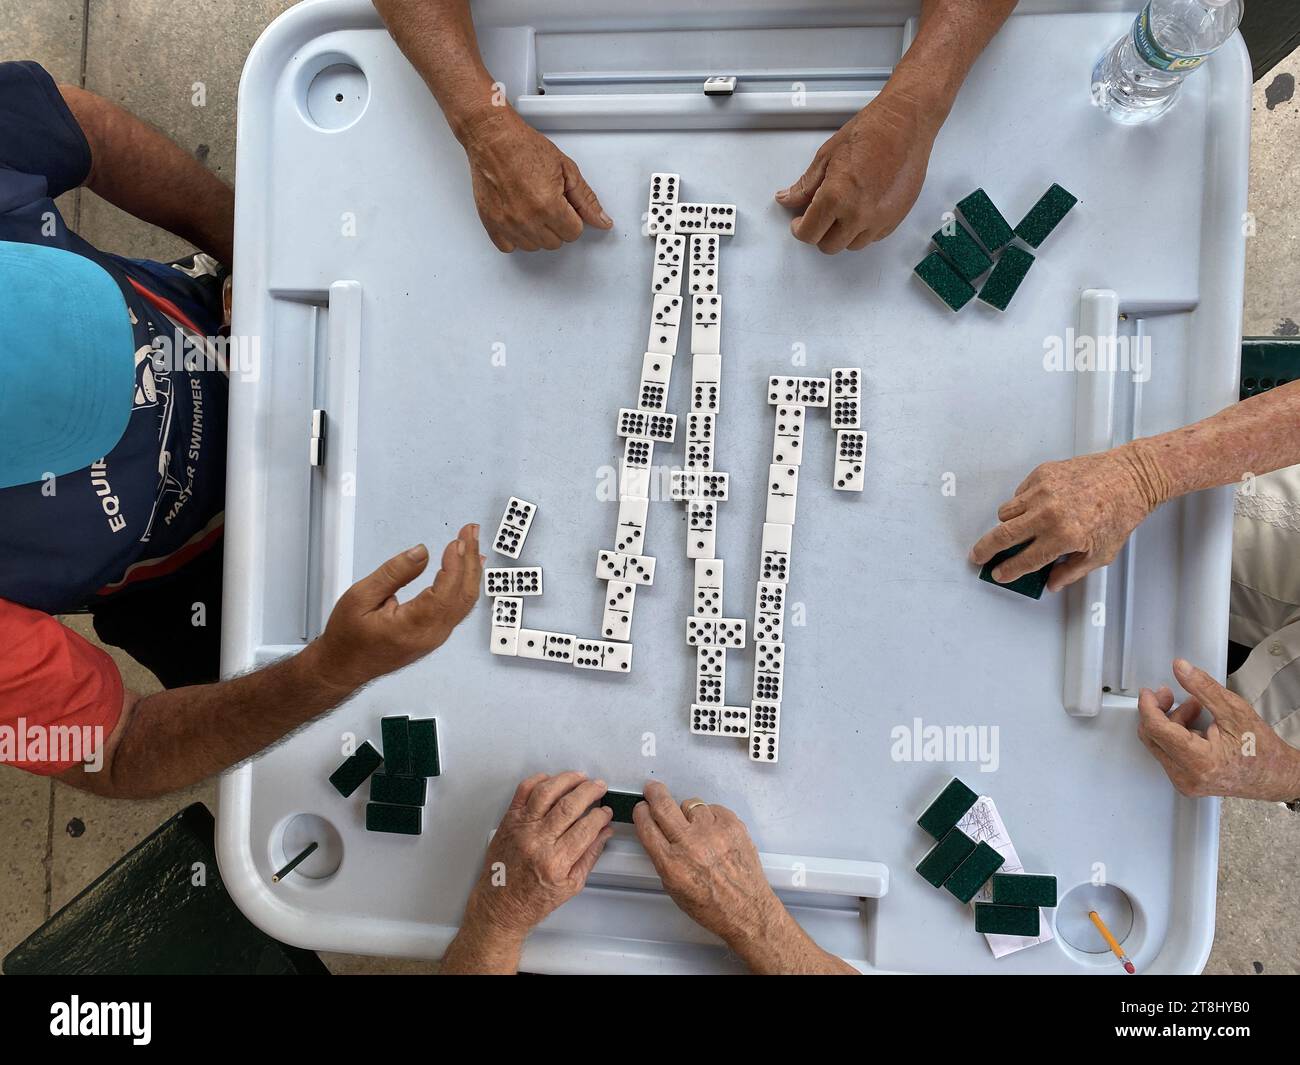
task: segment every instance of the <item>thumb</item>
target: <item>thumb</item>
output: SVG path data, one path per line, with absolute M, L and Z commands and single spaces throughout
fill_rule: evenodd
M 611 229 L 614 222 L 604 211 L 595 193 L 587 183 L 576 165 L 570 160 L 566 160 L 563 169 L 565 180 L 565 197 L 581 218 L 584 223 L 602 229 Z
M 799 179 L 788 187 L 777 192 L 776 199 L 781 205 L 796 211 L 803 211 L 809 206 L 824 177 L 827 163 L 824 156 L 818 155 Z
M 356 582 L 348 592 L 349 597 L 366 612 L 377 609 L 399 590 L 420 575 L 426 569 L 429 559 L 428 549 L 422 544 L 418 544 L 388 560 L 372 573 Z
M 1216 715 L 1221 711 L 1227 701 L 1224 697 L 1227 691 L 1203 670 L 1180 658 L 1173 661 L 1173 671 L 1180 685 L 1191 695 L 1196 697 L 1202 705 Z

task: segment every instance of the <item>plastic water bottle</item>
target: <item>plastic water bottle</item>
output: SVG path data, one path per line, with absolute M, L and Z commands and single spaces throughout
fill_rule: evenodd
M 1098 61 L 1092 75 L 1092 101 L 1117 121 L 1127 124 L 1143 123 L 1161 115 L 1174 103 L 1181 81 L 1233 35 L 1244 11 L 1242 0 L 1150 0 L 1134 22 L 1132 30 L 1113 45 Z

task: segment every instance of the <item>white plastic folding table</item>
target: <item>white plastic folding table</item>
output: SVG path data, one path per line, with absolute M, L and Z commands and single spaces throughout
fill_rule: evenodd
M 751 617 L 772 419 L 764 388 L 770 374 L 864 367 L 868 462 L 862 495 L 830 490 L 833 432 L 810 410 L 790 587 L 805 624 L 788 629 L 779 764 L 751 763 L 741 742 L 688 734 L 694 655 L 682 639 L 692 582 L 679 503 L 651 502 L 647 551 L 660 561 L 654 585 L 638 594 L 632 674 L 621 677 L 490 655 L 483 607 L 432 657 L 378 683 L 222 780 L 218 845 L 224 880 L 245 914 L 278 939 L 316 949 L 436 958 L 453 936 L 487 841 L 516 782 L 533 772 L 579 768 L 633 791 L 649 778 L 735 808 L 750 828 L 784 899 L 817 941 L 867 972 L 1118 972 L 1112 956 L 1056 939 L 995 961 L 967 908 L 912 871 L 930 843 L 914 819 L 952 774 L 995 800 L 1027 869 L 1057 875 L 1063 900 L 1101 880 L 1132 910 L 1124 944 L 1141 972 L 1198 971 L 1213 939 L 1218 803 L 1180 798 L 1135 737 L 1136 688 L 1168 682 L 1178 654 L 1221 676 L 1226 644 L 1231 491 L 1207 492 L 1160 509 L 1115 563 L 1069 593 L 1034 602 L 979 581 L 965 554 L 1034 465 L 1188 423 L 1234 400 L 1242 289 L 1250 66 L 1237 38 L 1187 82 L 1178 105 L 1154 126 L 1123 129 L 1089 104 L 1089 67 L 1133 15 L 1111 3 L 1024 3 L 976 65 L 937 143 L 921 199 L 891 237 L 859 253 L 828 257 L 794 241 L 772 193 L 799 175 L 820 143 L 876 92 L 912 36 L 917 4 L 664 0 L 648 7 L 595 0 L 483 0 L 473 6 L 484 58 L 518 110 L 576 160 L 617 224 L 552 254 L 497 254 L 475 215 L 466 164 L 427 90 L 364 0 L 308 0 L 279 17 L 253 48 L 240 87 L 234 332 L 261 338 L 261 373 L 232 383 L 223 670 L 234 674 L 303 647 L 350 581 L 417 540 L 437 548 L 469 520 L 490 533 L 512 493 L 540 504 L 523 560 L 545 567 L 545 596 L 527 601 L 527 626 L 594 636 L 601 616 L 595 554 L 612 543 L 616 503 L 600 497 L 621 452 L 613 412 L 633 403 L 649 319 L 651 241 L 640 232 L 650 172 L 679 172 L 684 199 L 738 204 L 740 224 L 724 249 L 723 411 L 717 468 L 731 471 L 731 499 L 720 509 L 718 551 L 727 561 L 726 615 Z M 596 878 L 530 937 L 523 965 L 537 971 L 718 971 L 736 967 L 720 944 L 676 911 L 623 826 Z M 975 302 L 954 316 L 911 276 L 946 210 L 981 186 L 1014 222 L 1054 180 L 1082 201 L 1048 241 L 1006 314 Z M 364 831 L 365 788 L 346 800 L 328 785 L 346 733 L 378 743 L 381 715 L 437 716 L 444 774 L 430 782 L 423 835 L 408 838 Z M 1045 371 L 1044 342 L 1069 330 L 1150 340 L 1151 376 Z M 997 766 L 901 758 L 890 733 L 922 726 L 996 726 Z M 277 885 L 270 875 L 309 836 L 324 852 Z M 734 654 L 727 703 L 749 702 L 749 651 Z M 734 96 L 705 96 L 701 82 L 713 73 L 739 77 Z M 783 856 L 800 856 L 809 877 L 782 885 Z M 677 373 L 670 408 L 683 414 L 689 374 Z M 682 436 L 655 461 L 681 463 Z

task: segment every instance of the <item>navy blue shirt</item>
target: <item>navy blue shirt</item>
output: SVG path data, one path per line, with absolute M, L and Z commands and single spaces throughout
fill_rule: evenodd
M 173 571 L 194 555 L 219 545 L 224 498 L 228 378 L 212 361 L 208 338 L 217 337 L 222 327 L 222 270 L 209 256 L 199 255 L 170 264 L 130 259 L 100 252 L 69 230 L 53 199 L 82 184 L 89 172 L 92 156 L 85 136 L 49 74 L 33 62 L 0 63 L 0 240 L 48 245 L 82 255 L 102 266 L 118 283 L 132 318 L 135 350 L 121 353 L 136 365 L 135 405 L 122 439 L 106 457 L 86 468 L 42 482 L 0 490 L 0 598 L 52 613 L 66 611 Z M 58 351 L 0 351 L 0 374 L 8 359 L 59 358 Z M 148 160 L 140 160 L 140 181 L 150 181 Z

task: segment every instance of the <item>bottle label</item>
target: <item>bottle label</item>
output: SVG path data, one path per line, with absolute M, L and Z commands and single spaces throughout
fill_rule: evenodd
M 1156 41 L 1151 28 L 1150 17 L 1151 5 L 1149 1 L 1135 21 L 1133 27 L 1133 36 L 1135 48 L 1141 57 L 1148 65 L 1161 70 L 1176 72 L 1184 72 L 1194 69 L 1204 62 L 1209 54 L 1187 55 L 1167 51 Z

